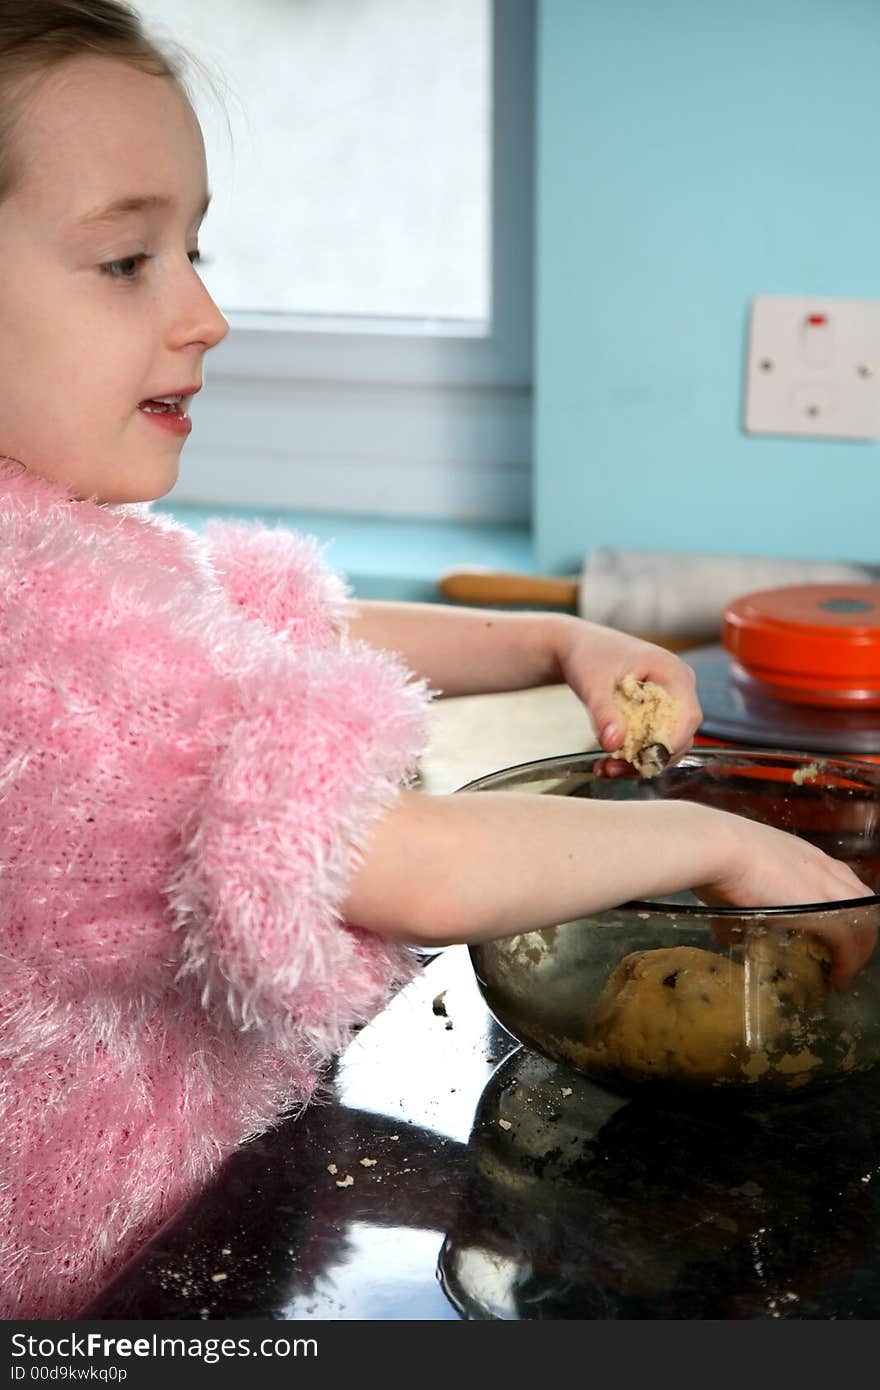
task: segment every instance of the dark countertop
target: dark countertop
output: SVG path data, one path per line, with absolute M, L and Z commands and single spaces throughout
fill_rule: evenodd
M 460 1316 L 543 1319 L 871 1319 L 880 1314 L 880 1076 L 854 1078 L 813 1098 L 787 1099 L 766 1110 L 707 1095 L 687 1101 L 626 1099 L 523 1049 L 491 1018 L 477 990 L 464 947 L 444 951 L 352 1043 L 338 1064 L 326 1100 L 231 1156 L 208 1188 L 173 1219 L 79 1317 L 99 1319 L 454 1319 Z M 432 1003 L 444 991 L 445 1017 Z

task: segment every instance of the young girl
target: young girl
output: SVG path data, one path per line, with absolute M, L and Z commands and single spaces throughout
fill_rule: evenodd
M 0 1144 L 0 1310 L 5 1318 L 73 1315 L 235 1147 L 309 1099 L 323 1064 L 413 971 L 411 944 L 475 941 L 536 928 L 626 901 L 695 886 L 706 901 L 758 905 L 852 899 L 870 891 L 849 870 L 800 840 L 737 817 L 681 802 L 630 804 L 496 794 L 425 797 L 407 787 L 423 742 L 426 683 L 448 695 L 567 681 L 588 707 L 607 751 L 621 747 L 611 694 L 624 673 L 661 682 L 681 703 L 673 755 L 686 750 L 700 718 L 691 672 L 667 652 L 566 616 L 458 612 L 440 607 L 349 602 L 309 541 L 286 532 L 217 524 L 198 537 L 141 506 L 173 488 L 206 353 L 228 330 L 194 269 L 208 193 L 202 137 L 173 60 L 146 39 L 133 12 L 114 0 L 5 0 L 0 10 L 0 492 Z M 845 986 L 863 962 L 863 949 L 845 934 L 832 942 L 835 984 Z

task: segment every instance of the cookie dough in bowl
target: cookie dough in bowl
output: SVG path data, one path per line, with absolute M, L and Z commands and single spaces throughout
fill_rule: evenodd
M 586 1032 L 582 1063 L 585 1070 L 616 1074 L 637 1080 L 670 1075 L 706 1081 L 731 1076 L 745 1062 L 745 967 L 733 959 L 695 947 L 679 946 L 632 952 L 623 958 L 607 982 Z M 770 1026 L 776 1026 L 775 1012 Z
M 748 942 L 742 963 L 729 955 L 685 945 L 632 952 L 618 964 L 603 990 L 587 1030 L 581 1064 L 584 1070 L 639 1083 L 659 1076 L 689 1083 L 717 1084 L 742 1078 L 755 1079 L 780 1064 L 793 1078 L 820 1061 L 807 1050 L 808 1039 L 819 1036 L 830 968 L 830 952 L 816 939 L 762 934 Z
M 467 790 L 561 795 L 611 801 L 685 799 L 737 813 L 801 836 L 848 863 L 876 895 L 838 903 L 754 908 L 708 907 L 688 892 L 624 905 L 532 932 L 469 947 L 478 988 L 497 1020 L 526 1046 L 573 1067 L 612 1092 L 713 1090 L 719 1095 L 766 1099 L 806 1094 L 876 1067 L 880 1054 L 880 894 L 880 765 L 854 760 L 823 760 L 822 777 L 794 777 L 816 761 L 807 754 L 697 747 L 652 777 L 607 770 L 608 753 L 581 753 L 523 764 L 469 783 Z M 866 962 L 847 989 L 832 988 L 828 947 L 844 930 L 863 941 L 856 954 Z

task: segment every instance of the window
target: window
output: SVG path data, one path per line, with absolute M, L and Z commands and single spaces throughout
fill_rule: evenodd
M 184 34 L 196 55 L 209 54 L 233 85 L 226 105 L 233 140 L 214 101 L 200 101 L 215 202 L 210 221 L 217 259 L 206 267 L 205 281 L 224 310 L 488 321 L 490 315 L 488 270 L 491 14 L 488 0 L 261 0 L 246 6 L 239 0 L 150 0 L 148 12 Z
M 180 502 L 518 521 L 527 515 L 531 401 L 532 0 L 298 0 L 141 0 L 139 7 L 151 28 L 172 34 L 229 79 L 228 118 L 202 82 L 195 93 L 206 136 L 214 201 L 204 227 L 205 282 L 230 319 L 231 335 L 207 360 L 208 389 L 193 409 L 195 425 L 174 497 Z

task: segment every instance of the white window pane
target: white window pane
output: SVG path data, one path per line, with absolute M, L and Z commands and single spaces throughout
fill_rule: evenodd
M 226 102 L 233 140 L 216 100 L 198 83 L 197 102 L 206 135 L 213 202 L 204 228 L 205 282 L 223 309 L 315 314 L 395 316 L 486 321 L 490 315 L 491 0 L 135 0 L 148 28 L 177 38 L 227 78 L 232 90 Z

